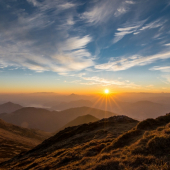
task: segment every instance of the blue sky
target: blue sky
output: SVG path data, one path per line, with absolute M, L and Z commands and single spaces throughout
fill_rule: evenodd
M 136 1 L 128 0 L 91 0 L 89 1 L 63 0 L 0 0 L 0 65 L 1 91 L 11 89 L 15 90 L 15 87 L 33 89 L 34 86 L 38 87 L 43 84 L 41 91 L 45 91 L 47 88 L 51 90 L 62 88 L 80 87 L 83 88 L 100 88 L 106 87 L 116 89 L 124 89 L 127 91 L 149 91 L 162 92 L 160 91 L 170 92 L 170 5 L 170 1 L 166 0 L 140 0 Z

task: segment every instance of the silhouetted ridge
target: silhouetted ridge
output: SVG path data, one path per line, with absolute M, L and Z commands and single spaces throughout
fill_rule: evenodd
M 11 102 L 6 102 L 8 103 L 1 104 L 0 107 L 0 113 L 11 113 L 22 108 L 22 106 L 18 104 L 15 104 Z
M 98 121 L 100 119 L 97 119 L 97 118 L 93 116 L 88 114 L 89 115 L 80 116 L 73 120 L 68 123 L 60 129 L 57 131 L 57 132 L 64 129 L 68 127 L 76 126 L 87 123 Z
M 53 106 L 53 107 L 50 108 L 53 110 L 64 110 L 72 108 L 81 107 L 85 107 L 83 106 L 90 107 L 94 104 L 90 101 L 88 100 L 73 100 L 75 101 L 66 102 L 62 102 Z
M 83 116 L 89 114 L 99 119 L 109 117 L 116 115 L 115 114 L 111 112 L 105 111 L 98 109 L 87 107 L 83 107 L 73 108 L 61 111 L 50 111 L 45 109 L 39 108 L 30 107 L 26 107 L 9 114 L 0 114 L 0 118 L 6 121 L 7 122 L 20 126 L 28 128 L 38 129 L 49 132 L 55 132 L 57 131 L 71 121 L 75 119 L 80 116 Z

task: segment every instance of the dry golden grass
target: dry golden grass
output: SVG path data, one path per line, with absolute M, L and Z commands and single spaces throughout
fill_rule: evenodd
M 33 148 L 39 144 L 44 140 L 50 136 L 51 134 L 37 130 L 32 129 L 28 129 L 16 126 L 5 122 L 0 119 L 0 162 L 6 161 L 7 160 L 17 155 L 22 152 L 25 152 Z
M 170 114 L 156 119 L 149 119 L 138 123 L 126 118 L 116 122 L 116 118 L 105 119 L 97 122 L 65 129 L 54 136 L 45 141 L 40 145 L 28 152 L 0 165 L 0 167 L 13 170 L 28 169 L 39 169 L 78 170 L 88 170 L 86 169 L 95 170 L 143 170 L 169 170 L 170 168 Z

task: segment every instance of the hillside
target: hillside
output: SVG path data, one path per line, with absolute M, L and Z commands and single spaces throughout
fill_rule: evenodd
M 56 169 L 61 170 L 65 169 L 74 170 L 78 169 L 85 170 L 89 169 L 94 170 L 123 170 L 127 169 L 129 170 L 134 169 L 141 170 L 145 169 L 150 170 L 170 170 L 170 161 L 169 157 L 170 151 L 170 114 L 159 117 L 155 119 L 148 119 L 138 123 L 138 122 L 125 116 L 117 116 L 95 122 L 74 127 L 70 127 L 58 133 L 54 136 L 46 140 L 41 144 L 24 154 L 19 155 L 6 162 L 0 164 L 1 168 L 15 169 L 19 170 L 24 169 Z
M 97 121 L 100 119 L 97 119 L 97 118 L 93 116 L 88 114 L 89 115 L 80 116 L 73 120 L 68 123 L 59 130 L 58 131 L 62 130 L 68 127 L 77 126 L 79 125 L 88 123 Z
M 126 131 L 127 131 L 134 127 L 138 122 L 132 119 L 125 116 L 116 116 L 107 119 L 103 119 L 99 121 L 92 123 L 71 127 L 69 127 L 58 133 L 54 136 L 46 140 L 41 144 L 36 147 L 32 150 L 24 154 L 22 154 L 16 157 L 9 162 L 3 164 L 3 167 L 11 169 L 32 169 L 30 168 L 38 169 L 42 169 L 46 168 L 53 169 L 73 169 L 66 165 L 71 165 L 71 163 L 81 164 L 78 166 L 82 166 L 85 164 L 97 154 L 110 143 L 117 137 Z
M 1 104 L 0 107 L 0 113 L 11 113 L 22 108 L 22 106 L 18 104 L 15 104 L 11 102 L 6 102 L 8 103 Z
M 1 142 L 0 149 L 0 162 L 1 162 L 10 158 L 20 153 L 20 152 L 24 152 L 29 150 L 42 142 L 42 141 L 51 136 L 51 134 L 45 132 L 32 129 L 20 128 L 22 127 L 17 126 L 7 123 L 0 119 L 0 144 Z
M 74 108 L 62 111 L 51 111 L 44 109 L 30 107 L 26 107 L 9 114 L 0 114 L 0 118 L 7 122 L 20 126 L 28 128 L 38 129 L 49 132 L 55 132 L 59 129 L 61 128 L 69 122 L 78 117 L 81 116 L 89 114 L 96 117 L 100 119 L 110 117 L 115 115 L 114 113 L 92 108 L 86 107 L 84 107 Z

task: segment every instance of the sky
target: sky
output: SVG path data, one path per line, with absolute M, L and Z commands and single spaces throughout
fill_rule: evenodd
M 78 93 L 97 93 L 106 88 L 113 92 L 170 92 L 170 0 L 164 0 L 88 0 L 15 0 L 0 0 L 0 93 L 37 92 Z

